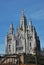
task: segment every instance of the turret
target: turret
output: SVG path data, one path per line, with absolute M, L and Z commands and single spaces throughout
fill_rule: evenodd
M 9 33 L 13 34 L 14 32 L 14 28 L 12 23 L 10 24 Z
M 36 42 L 36 37 L 35 32 L 36 34 L 34 27 L 33 28 L 33 42 L 32 47 L 34 54 L 36 51 L 36 45 L 37 47 Z
M 10 25 L 9 31 L 5 39 L 5 52 L 6 54 L 10 54 L 14 53 L 13 49 L 15 49 L 14 44 L 15 46 L 14 42 L 15 44 L 14 37 L 14 30 L 12 22 Z
M 32 31 L 32 22 L 30 18 L 29 23 L 28 29 L 31 31 Z
M 29 23 L 29 25 L 32 26 L 32 22 L 30 18 Z

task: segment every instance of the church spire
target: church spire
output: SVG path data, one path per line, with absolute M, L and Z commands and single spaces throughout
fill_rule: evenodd
M 26 27 L 27 23 L 26 18 L 24 14 L 24 10 L 22 10 L 22 13 L 20 21 L 20 29 L 23 29 L 21 30 L 26 31 Z
M 32 20 L 30 18 L 29 25 L 32 26 Z
M 31 32 L 32 30 L 32 25 L 33 27 L 32 22 L 32 20 L 30 18 L 28 28 Z
M 12 24 L 11 22 L 9 31 L 12 35 L 14 32 L 14 30 L 13 23 Z

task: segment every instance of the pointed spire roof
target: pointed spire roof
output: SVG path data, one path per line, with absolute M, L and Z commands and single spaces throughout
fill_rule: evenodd
M 10 24 L 10 29 L 14 28 L 13 27 L 13 23 Z
M 25 29 L 26 31 L 27 20 L 24 14 L 24 10 L 22 10 L 22 13 L 20 21 L 20 29 L 24 30 Z
M 24 14 L 24 10 L 22 10 L 21 20 L 20 18 L 20 20 L 24 21 L 26 24 L 26 16 Z
M 33 27 L 33 38 L 35 38 L 35 27 Z
M 25 15 L 24 14 L 24 10 L 22 10 L 21 20 L 22 18 L 26 19 Z
M 14 30 L 13 23 L 11 23 L 10 26 L 9 32 L 13 34 Z
M 33 26 L 32 25 L 32 20 L 30 18 L 29 23 L 29 25 Z

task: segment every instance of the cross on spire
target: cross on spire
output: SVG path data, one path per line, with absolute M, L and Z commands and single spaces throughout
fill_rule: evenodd
M 24 16 L 24 10 L 22 10 L 22 16 Z

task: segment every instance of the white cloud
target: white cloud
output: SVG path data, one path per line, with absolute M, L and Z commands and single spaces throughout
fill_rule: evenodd
M 40 10 L 38 11 L 37 11 L 32 14 L 31 13 L 31 18 L 38 19 L 36 20 L 44 19 L 44 10 Z

